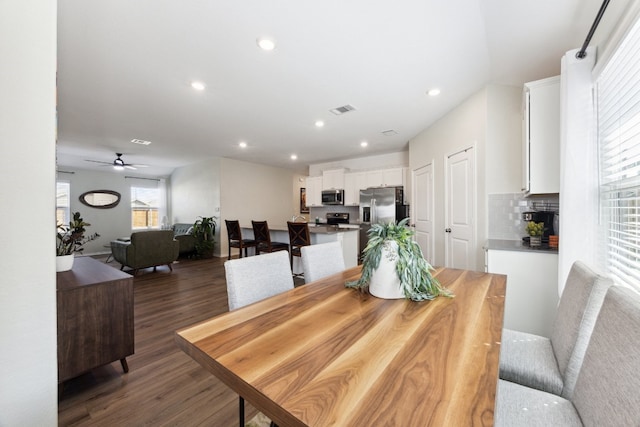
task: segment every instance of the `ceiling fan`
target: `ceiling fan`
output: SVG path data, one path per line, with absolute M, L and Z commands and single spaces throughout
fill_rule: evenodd
M 136 170 L 137 168 L 141 168 L 148 167 L 148 165 L 138 164 L 130 164 L 126 163 L 121 159 L 122 153 L 116 153 L 116 158 L 112 163 L 94 160 L 86 160 L 86 161 L 95 163 L 99 163 L 105 166 L 112 166 L 116 170 L 120 170 L 129 169 Z

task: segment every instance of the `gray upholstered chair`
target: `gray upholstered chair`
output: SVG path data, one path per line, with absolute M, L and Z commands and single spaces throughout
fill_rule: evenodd
M 172 263 L 177 260 L 179 253 L 179 242 L 174 239 L 174 232 L 171 230 L 149 230 L 145 231 L 133 232 L 130 237 L 129 241 L 116 240 L 110 242 L 112 253 L 115 260 L 121 264 L 121 271 L 125 266 L 132 268 L 135 276 L 140 269 L 150 267 L 154 267 L 162 265 L 167 265 L 172 272 Z
M 614 285 L 608 290 L 595 324 L 573 392 L 572 398 L 568 399 L 500 379 L 496 397 L 495 426 L 635 426 L 640 425 L 640 355 L 637 350 L 640 345 L 640 295 L 632 290 Z
M 179 243 L 179 254 L 184 255 L 189 254 L 195 252 L 196 240 L 195 236 L 192 235 L 193 224 L 187 223 L 176 223 L 171 227 L 174 233 L 174 237 Z
M 577 260 L 571 268 L 558 308 L 550 338 L 507 329 L 503 330 L 500 359 L 500 378 L 506 380 L 568 398 L 571 396 L 587 344 L 606 291 L 612 284 L 611 280 L 595 274 L 583 263 Z
M 345 270 L 345 264 L 341 242 L 337 241 L 327 243 L 304 246 L 300 248 L 304 274 L 305 284 L 339 272 Z
M 229 311 L 231 311 L 294 288 L 293 278 L 288 258 L 288 252 L 278 251 L 255 257 L 248 257 L 231 260 L 224 262 L 227 287 Z M 239 407 L 240 425 L 244 425 L 244 400 L 240 395 L 239 400 Z

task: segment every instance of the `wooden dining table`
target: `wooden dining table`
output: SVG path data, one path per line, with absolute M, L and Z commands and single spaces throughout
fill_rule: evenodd
M 225 313 L 175 333 L 178 346 L 210 372 L 280 426 L 489 426 L 493 425 L 506 285 L 506 276 L 465 270 L 438 268 L 433 272 L 439 281 L 456 295 L 452 298 L 440 297 L 433 301 L 385 300 L 345 286 L 345 282 L 358 279 L 362 268 L 358 266 L 231 312 Z

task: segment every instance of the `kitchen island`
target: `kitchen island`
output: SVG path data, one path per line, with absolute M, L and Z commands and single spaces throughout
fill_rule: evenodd
M 345 265 L 348 268 L 358 265 L 358 247 L 359 229 L 357 226 L 343 225 L 336 226 L 323 224 L 309 224 L 311 244 L 316 244 L 327 243 L 337 241 L 341 242 L 342 246 Z M 272 241 L 289 243 L 289 237 L 287 225 L 275 224 L 273 225 L 269 224 L 270 236 Z M 252 227 L 242 226 L 242 236 L 246 239 L 253 239 L 254 236 Z M 302 272 L 302 265 L 298 257 L 294 257 L 293 270 L 295 274 Z

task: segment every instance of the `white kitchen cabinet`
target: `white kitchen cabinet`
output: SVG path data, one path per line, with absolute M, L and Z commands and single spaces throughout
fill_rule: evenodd
M 406 168 L 398 167 L 399 168 L 394 168 L 366 171 L 365 174 L 366 188 L 373 187 L 398 186 L 404 186 L 404 176 Z
M 405 168 L 400 167 L 398 168 L 386 169 L 382 170 L 382 176 L 383 186 L 403 186 L 405 182 L 404 181 L 404 172 Z
M 329 190 L 344 189 L 345 185 L 345 169 L 336 169 L 334 170 L 329 170 L 323 171 L 322 180 L 322 190 Z
M 365 183 L 366 187 L 364 188 L 375 187 L 381 187 L 383 182 L 382 177 L 382 170 L 371 170 L 365 172 Z
M 308 207 L 318 207 L 322 206 L 322 182 L 323 178 L 321 175 L 317 177 L 307 177 L 305 185 L 306 185 L 306 203 Z
M 489 249 L 486 254 L 487 269 L 489 273 L 507 274 L 507 282 L 504 318 L 504 327 L 511 329 L 548 337 L 550 336 L 553 321 L 555 317 L 558 300 L 558 254 L 553 252 L 538 251 L 532 250 L 525 251 L 505 250 L 495 250 Z
M 359 206 L 359 194 L 361 189 L 367 188 L 366 183 L 365 176 L 365 172 L 353 172 L 351 173 L 345 173 L 344 178 L 344 185 L 345 183 L 344 192 L 345 190 L 344 202 L 345 206 Z
M 560 186 L 560 77 L 553 77 L 524 84 L 523 103 L 523 191 L 528 194 L 538 194 L 559 193 Z

